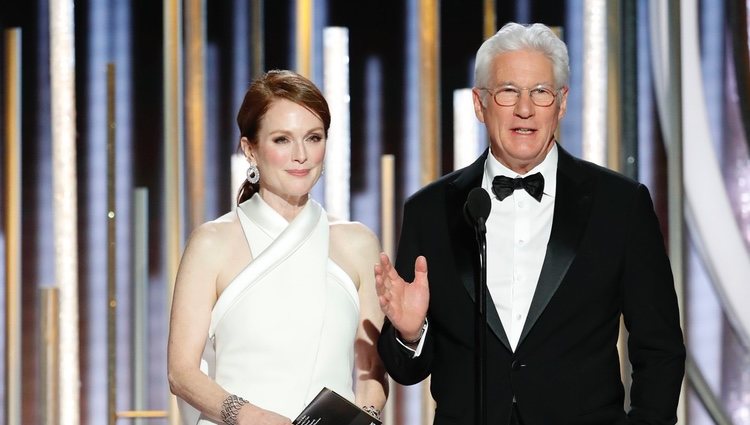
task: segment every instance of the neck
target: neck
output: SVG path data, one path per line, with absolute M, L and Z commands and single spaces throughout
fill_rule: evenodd
M 301 196 L 280 196 L 269 191 L 261 189 L 258 193 L 266 203 L 276 211 L 289 222 L 293 220 L 305 206 L 309 198 L 309 193 Z

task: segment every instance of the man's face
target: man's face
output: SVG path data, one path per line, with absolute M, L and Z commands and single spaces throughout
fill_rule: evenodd
M 498 161 L 519 174 L 524 174 L 543 161 L 553 144 L 555 131 L 565 112 L 567 96 L 567 87 L 560 88 L 555 86 L 552 62 L 540 52 L 529 50 L 502 53 L 494 58 L 490 75 L 490 86 L 485 88 L 473 88 L 474 109 L 478 119 L 485 124 L 490 140 L 492 153 Z M 507 90 L 521 89 L 516 105 L 508 106 L 500 106 L 493 99 L 493 94 L 503 87 Z M 532 92 L 536 89 L 548 89 L 557 96 L 550 106 L 539 106 L 532 101 Z M 481 100 L 482 96 L 486 97 L 483 105 Z

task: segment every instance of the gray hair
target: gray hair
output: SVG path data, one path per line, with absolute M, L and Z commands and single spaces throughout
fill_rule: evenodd
M 495 34 L 482 43 L 476 54 L 475 67 L 475 87 L 486 88 L 490 82 L 493 61 L 496 56 L 503 53 L 524 50 L 530 50 L 537 51 L 545 55 L 552 62 L 554 81 L 557 89 L 567 85 L 569 80 L 569 57 L 566 45 L 550 28 L 543 24 L 537 23 L 530 25 L 524 25 L 511 22 L 506 24 Z

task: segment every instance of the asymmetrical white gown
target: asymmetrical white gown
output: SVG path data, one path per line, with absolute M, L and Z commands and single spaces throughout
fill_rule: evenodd
M 329 224 L 324 209 L 311 198 L 293 222 L 288 222 L 262 200 L 258 194 L 238 206 L 237 211 L 254 259 L 234 279 L 222 293 L 214 306 L 206 346 L 200 368 L 231 394 L 235 394 L 262 408 L 276 412 L 293 420 L 325 385 L 353 402 L 352 376 L 354 360 L 353 344 L 359 319 L 359 298 L 354 284 L 348 275 L 329 258 Z M 179 399 L 180 411 L 184 424 L 214 424 L 186 403 Z

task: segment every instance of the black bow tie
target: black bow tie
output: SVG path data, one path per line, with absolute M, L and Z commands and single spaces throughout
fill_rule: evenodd
M 540 172 L 522 178 L 521 177 L 513 178 L 502 176 L 495 176 L 492 183 L 492 190 L 499 200 L 501 201 L 512 194 L 516 189 L 524 189 L 534 198 L 538 201 L 541 202 L 544 186 L 544 179 Z

